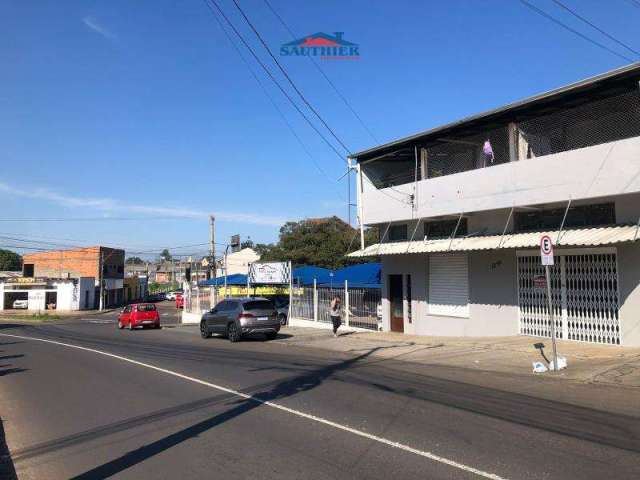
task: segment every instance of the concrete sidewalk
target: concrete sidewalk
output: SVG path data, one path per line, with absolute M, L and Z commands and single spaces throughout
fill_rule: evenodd
M 385 332 L 356 332 L 344 331 L 337 339 L 325 329 L 286 327 L 277 342 L 287 344 L 357 354 L 379 348 L 373 355 L 377 357 L 427 365 L 459 367 L 485 372 L 497 372 L 567 380 L 583 383 L 600 383 L 635 388 L 640 388 L 640 348 L 627 348 L 619 346 L 598 345 L 571 341 L 558 341 L 558 354 L 565 357 L 568 362 L 568 368 L 556 373 L 533 374 L 532 363 L 538 361 L 547 362 L 533 344 L 544 343 L 544 355 L 550 360 L 552 356 L 551 340 L 546 338 L 518 336 L 514 337 L 440 337 L 416 336 Z

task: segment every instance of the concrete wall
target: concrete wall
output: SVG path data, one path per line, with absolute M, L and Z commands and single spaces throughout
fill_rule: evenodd
M 411 274 L 412 288 L 412 323 L 408 322 L 407 314 L 406 285 L 404 291 L 405 333 L 423 335 L 454 336 L 501 336 L 518 334 L 517 266 L 515 253 L 512 249 L 503 251 L 470 253 L 468 257 L 469 265 L 469 318 L 429 315 L 428 310 L 428 277 L 429 259 L 428 255 L 408 255 L 386 256 L 382 258 L 382 287 L 383 329 L 387 332 L 390 328 L 390 304 L 388 298 L 388 274 Z
M 393 200 L 389 197 L 407 200 L 414 187 L 413 183 L 380 190 L 376 189 L 370 182 L 364 180 L 362 197 L 364 223 L 368 225 L 387 222 L 489 210 L 508 209 L 515 205 L 531 205 L 565 201 L 571 198 L 577 200 L 640 192 L 640 138 L 637 137 L 531 159 L 523 160 L 426 180 L 417 181 L 416 203 L 418 207 L 414 210 L 409 204 Z
M 640 245 L 636 244 L 623 244 L 618 247 L 618 265 L 619 275 L 620 305 L 620 316 L 622 340 L 625 346 L 640 346 Z

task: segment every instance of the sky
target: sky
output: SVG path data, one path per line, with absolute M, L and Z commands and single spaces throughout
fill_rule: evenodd
M 223 245 L 233 233 L 260 243 L 277 241 L 280 226 L 286 221 L 330 215 L 347 216 L 347 200 L 346 165 L 305 122 L 249 56 L 250 65 L 301 141 L 297 140 L 219 26 L 203 0 L 88 0 L 42 1 L 4 0 L 0 7 L 0 247 L 22 245 L 34 248 L 103 244 L 150 256 L 166 247 L 180 255 L 196 255 L 207 249 L 209 213 L 216 216 L 216 240 Z M 344 39 L 359 45 L 359 60 L 318 60 L 322 69 L 363 121 L 365 129 L 307 58 L 279 56 L 280 46 L 292 39 L 263 0 L 237 0 L 298 87 L 352 153 L 607 71 L 630 62 L 590 43 L 537 14 L 517 0 L 378 0 L 268 1 L 297 36 L 344 31 Z M 640 3 L 633 0 L 563 0 L 565 4 L 634 49 L 640 49 L 637 33 Z M 550 0 L 529 0 L 532 4 L 607 47 L 635 60 L 635 55 L 584 24 Z M 302 109 L 306 108 L 279 72 L 230 0 L 215 0 Z

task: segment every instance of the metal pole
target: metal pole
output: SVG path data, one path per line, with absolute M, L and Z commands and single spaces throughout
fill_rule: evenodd
M 568 213 L 569 210 L 573 199 L 569 199 L 561 224 L 556 240 L 556 245 L 558 245 L 560 240 L 560 237 L 564 227 Z
M 227 257 L 229 246 L 228 244 L 225 249 L 224 260 L 224 282 L 225 298 L 228 298 L 228 294 L 227 279 L 228 275 L 227 264 Z
M 99 279 L 100 285 L 99 296 L 100 294 L 99 303 L 99 309 L 101 312 L 104 308 L 104 280 L 103 276 L 104 268 L 104 252 L 100 248 L 100 262 Z
M 292 263 L 293 262 L 289 261 L 289 300 L 288 311 L 287 320 L 291 319 L 292 307 L 293 292 L 292 271 Z
M 358 215 L 359 224 L 360 232 L 360 237 L 361 249 L 365 249 L 364 227 L 363 204 L 363 184 L 361 167 L 359 162 L 356 167 L 357 177 L 357 187 L 356 191 L 357 193 Z
M 210 223 L 209 242 L 210 240 L 209 253 L 210 258 L 209 261 L 209 278 L 216 278 L 215 251 L 215 217 L 211 214 L 209 218 L 210 219 Z
M 251 296 L 250 295 L 250 277 L 251 263 L 248 264 L 247 279 L 246 287 L 247 289 L 247 297 Z
M 554 371 L 558 371 L 557 349 L 556 342 L 555 322 L 554 317 L 552 301 L 550 274 L 549 265 L 545 265 L 545 272 L 547 288 L 548 305 L 549 313 L 550 325 L 552 342 Z
M 349 327 L 350 321 L 350 313 L 349 309 L 350 307 L 349 302 L 348 281 L 345 279 L 344 287 L 345 291 L 344 295 L 345 299 L 345 324 L 348 328 Z
M 316 323 L 318 320 L 318 304 L 317 285 L 317 281 L 314 277 L 313 284 L 313 319 Z

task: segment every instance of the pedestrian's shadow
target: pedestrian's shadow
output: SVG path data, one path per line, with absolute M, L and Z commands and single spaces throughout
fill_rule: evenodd
M 238 417 L 268 402 L 272 402 L 293 396 L 299 393 L 310 391 L 320 385 L 335 373 L 348 368 L 370 356 L 378 350 L 391 347 L 376 347 L 356 357 L 314 370 L 280 382 L 271 388 L 248 395 L 244 398 L 236 401 L 233 408 L 215 416 L 195 424 L 149 444 L 145 445 L 75 477 L 73 479 L 84 480 L 110 477 L 165 451 L 189 439 L 197 436 L 230 420 Z

